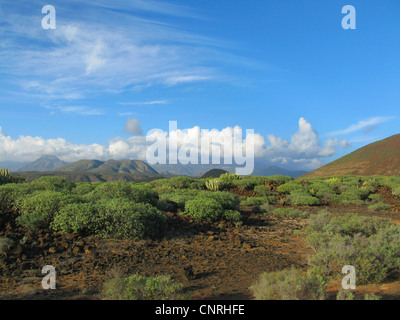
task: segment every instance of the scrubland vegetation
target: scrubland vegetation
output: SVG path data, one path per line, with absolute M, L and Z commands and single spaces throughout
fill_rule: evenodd
M 357 206 L 372 213 L 391 209 L 379 193 L 379 188 L 386 188 L 395 196 L 400 196 L 400 177 L 368 176 L 339 176 L 326 178 L 298 179 L 283 176 L 261 177 L 252 176 L 240 177 L 234 174 L 226 173 L 217 178 L 196 179 L 187 177 L 177 177 L 138 183 L 131 182 L 77 183 L 58 177 L 42 177 L 31 182 L 13 178 L 7 170 L 2 170 L 0 176 L 0 202 L 4 208 L 11 208 L 17 212 L 16 224 L 30 231 L 47 230 L 64 234 L 95 235 L 110 239 L 156 239 L 164 235 L 168 218 L 167 213 L 172 212 L 188 217 L 194 221 L 207 223 L 223 221 L 234 226 L 242 226 L 244 218 L 243 207 L 255 207 L 260 214 L 296 219 L 307 219 L 307 226 L 302 232 L 308 245 L 314 252 L 309 258 L 308 272 L 292 269 L 262 274 L 259 279 L 251 288 L 256 299 L 326 299 L 326 283 L 341 276 L 341 267 L 348 264 L 356 266 L 358 284 L 381 283 L 388 280 L 400 271 L 400 228 L 388 219 L 351 214 L 333 216 L 325 209 L 330 206 Z M 170 299 L 179 297 L 181 287 L 168 277 L 149 278 L 134 275 L 127 277 L 121 277 L 111 280 L 105 285 L 104 296 L 110 299 Z M 0 253 L 7 251 L 13 244 L 13 240 L 3 237 L 0 241 Z M 346 300 L 355 299 L 349 292 L 339 292 L 337 299 Z M 373 295 L 369 295 L 364 299 L 379 299 Z M 309 211 L 310 207 L 321 208 L 316 211 Z

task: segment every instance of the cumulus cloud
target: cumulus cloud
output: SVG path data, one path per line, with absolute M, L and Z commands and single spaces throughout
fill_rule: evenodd
M 0 126 L 0 161 L 32 161 L 44 154 L 51 154 L 57 156 L 66 161 L 76 161 L 82 159 L 97 159 L 101 160 L 126 158 L 131 159 L 146 160 L 147 149 L 158 139 L 165 138 L 168 146 L 172 136 L 176 141 L 177 149 L 184 155 L 197 152 L 200 162 L 202 154 L 216 155 L 221 159 L 221 163 L 227 163 L 225 157 L 232 159 L 232 164 L 237 163 L 235 156 L 246 156 L 246 143 L 254 143 L 254 158 L 266 159 L 272 164 L 310 170 L 321 166 L 324 158 L 336 154 L 338 148 L 348 148 L 351 144 L 346 140 L 340 140 L 336 138 L 327 138 L 323 144 L 319 139 L 318 134 L 306 119 L 300 118 L 298 131 L 293 134 L 289 140 L 270 134 L 266 138 L 259 133 L 247 132 L 238 126 L 225 128 L 221 130 L 216 129 L 208 130 L 197 126 L 183 130 L 176 128 L 170 128 L 169 132 L 158 129 L 152 130 L 147 133 L 148 140 L 143 136 L 139 118 L 129 118 L 125 125 L 125 129 L 135 136 L 128 138 L 115 137 L 109 140 L 108 145 L 92 144 L 74 144 L 62 138 L 50 139 L 44 139 L 40 137 L 22 136 L 15 138 L 5 135 Z M 208 150 L 201 148 L 207 146 Z
M 299 118 L 299 128 L 297 132 L 291 136 L 291 141 L 280 137 L 276 137 L 272 134 L 267 135 L 270 145 L 266 147 L 264 155 L 273 162 L 280 164 L 302 164 L 303 168 L 312 169 L 320 166 L 322 162 L 321 158 L 331 156 L 337 152 L 337 147 L 346 148 L 350 146 L 349 142 L 346 140 L 342 140 L 329 138 L 325 140 L 325 145 L 319 140 L 319 136 L 310 123 L 305 118 Z
M 126 121 L 125 126 L 125 132 L 130 133 L 133 135 L 137 136 L 141 136 L 143 133 L 143 129 L 142 131 L 140 120 L 136 118 L 130 118 Z

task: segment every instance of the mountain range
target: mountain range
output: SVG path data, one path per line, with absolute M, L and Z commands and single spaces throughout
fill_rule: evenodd
M 104 173 L 114 173 L 135 174 L 139 173 L 144 174 L 157 174 L 159 173 L 149 165 L 143 161 L 139 160 L 129 160 L 125 159 L 123 160 L 110 160 L 106 161 L 92 160 L 80 160 L 72 164 L 60 168 L 56 171 L 68 171 L 81 172 Z
M 201 164 L 195 165 L 190 164 L 186 165 L 179 164 L 173 165 L 165 164 L 167 165 L 158 164 L 150 166 L 147 162 L 139 160 L 110 160 L 106 161 L 94 160 L 80 160 L 74 163 L 68 163 L 52 155 L 44 155 L 32 162 L 20 164 L 9 162 L 0 163 L 0 167 L 8 168 L 12 167 L 13 172 L 34 172 L 45 172 L 49 174 L 53 171 L 69 173 L 74 172 L 80 173 L 103 174 L 105 173 L 110 174 L 146 174 L 153 175 L 157 174 L 166 175 L 170 175 L 201 176 L 205 173 L 213 169 L 221 169 L 230 172 L 235 172 L 235 165 L 223 165 L 211 164 L 205 165 Z M 253 175 L 267 176 L 279 174 L 293 177 L 297 177 L 305 173 L 305 171 L 293 171 L 287 170 L 274 166 L 268 166 L 266 163 L 256 162 Z M 86 177 L 84 180 L 90 179 Z

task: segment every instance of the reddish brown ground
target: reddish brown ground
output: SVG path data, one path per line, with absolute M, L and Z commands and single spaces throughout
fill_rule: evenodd
M 303 237 L 293 234 L 295 230 L 302 230 L 307 220 L 289 219 L 253 212 L 251 208 L 242 208 L 246 216 L 243 227 L 238 228 L 228 224 L 208 223 L 197 223 L 177 214 L 169 214 L 168 233 L 163 239 L 158 240 L 126 241 L 106 240 L 95 237 L 63 236 L 46 231 L 39 233 L 28 233 L 14 225 L 15 214 L 10 210 L 0 215 L 0 237 L 6 236 L 15 240 L 17 244 L 8 255 L 0 257 L 0 299 L 101 299 L 101 290 L 104 282 L 116 272 L 125 275 L 136 273 L 147 276 L 170 275 L 177 281 L 183 283 L 185 291 L 195 299 L 253 299 L 249 288 L 262 272 L 280 270 L 292 266 L 307 269 L 307 255 L 313 253 L 306 248 Z M 391 212 L 372 212 L 365 207 L 333 206 L 322 207 L 335 214 L 341 214 L 347 212 L 359 212 L 366 215 L 377 215 L 391 218 L 400 225 L 400 200 L 392 198 L 388 190 L 383 189 L 379 191 L 392 206 Z M 386 299 L 400 299 L 400 277 L 386 284 L 357 287 L 357 295 L 372 292 L 381 295 Z M 54 265 L 57 273 L 57 290 L 42 290 L 41 285 L 42 275 L 41 270 L 44 265 Z M 332 281 L 329 287 L 330 298 L 334 298 L 340 286 L 340 281 Z M 316 214 L 321 207 L 300 208 Z M 29 239 L 23 244 L 18 244 L 25 235 Z
M 326 177 L 334 175 L 375 175 L 396 176 L 400 175 L 400 134 L 397 134 L 382 140 L 367 145 L 345 156 L 302 176 L 303 178 L 320 177 Z

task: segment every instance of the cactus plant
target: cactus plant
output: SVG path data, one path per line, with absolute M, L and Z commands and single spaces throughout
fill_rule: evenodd
M 207 189 L 211 191 L 218 191 L 222 189 L 223 185 L 222 181 L 218 179 L 214 179 L 210 180 L 207 180 L 205 183 Z
M 11 180 L 11 178 L 9 170 L 2 168 L 0 171 L 0 184 L 9 183 Z
M 0 171 L 0 176 L 7 178 L 11 177 L 10 176 L 10 172 L 9 169 L 5 169 L 3 167 Z

